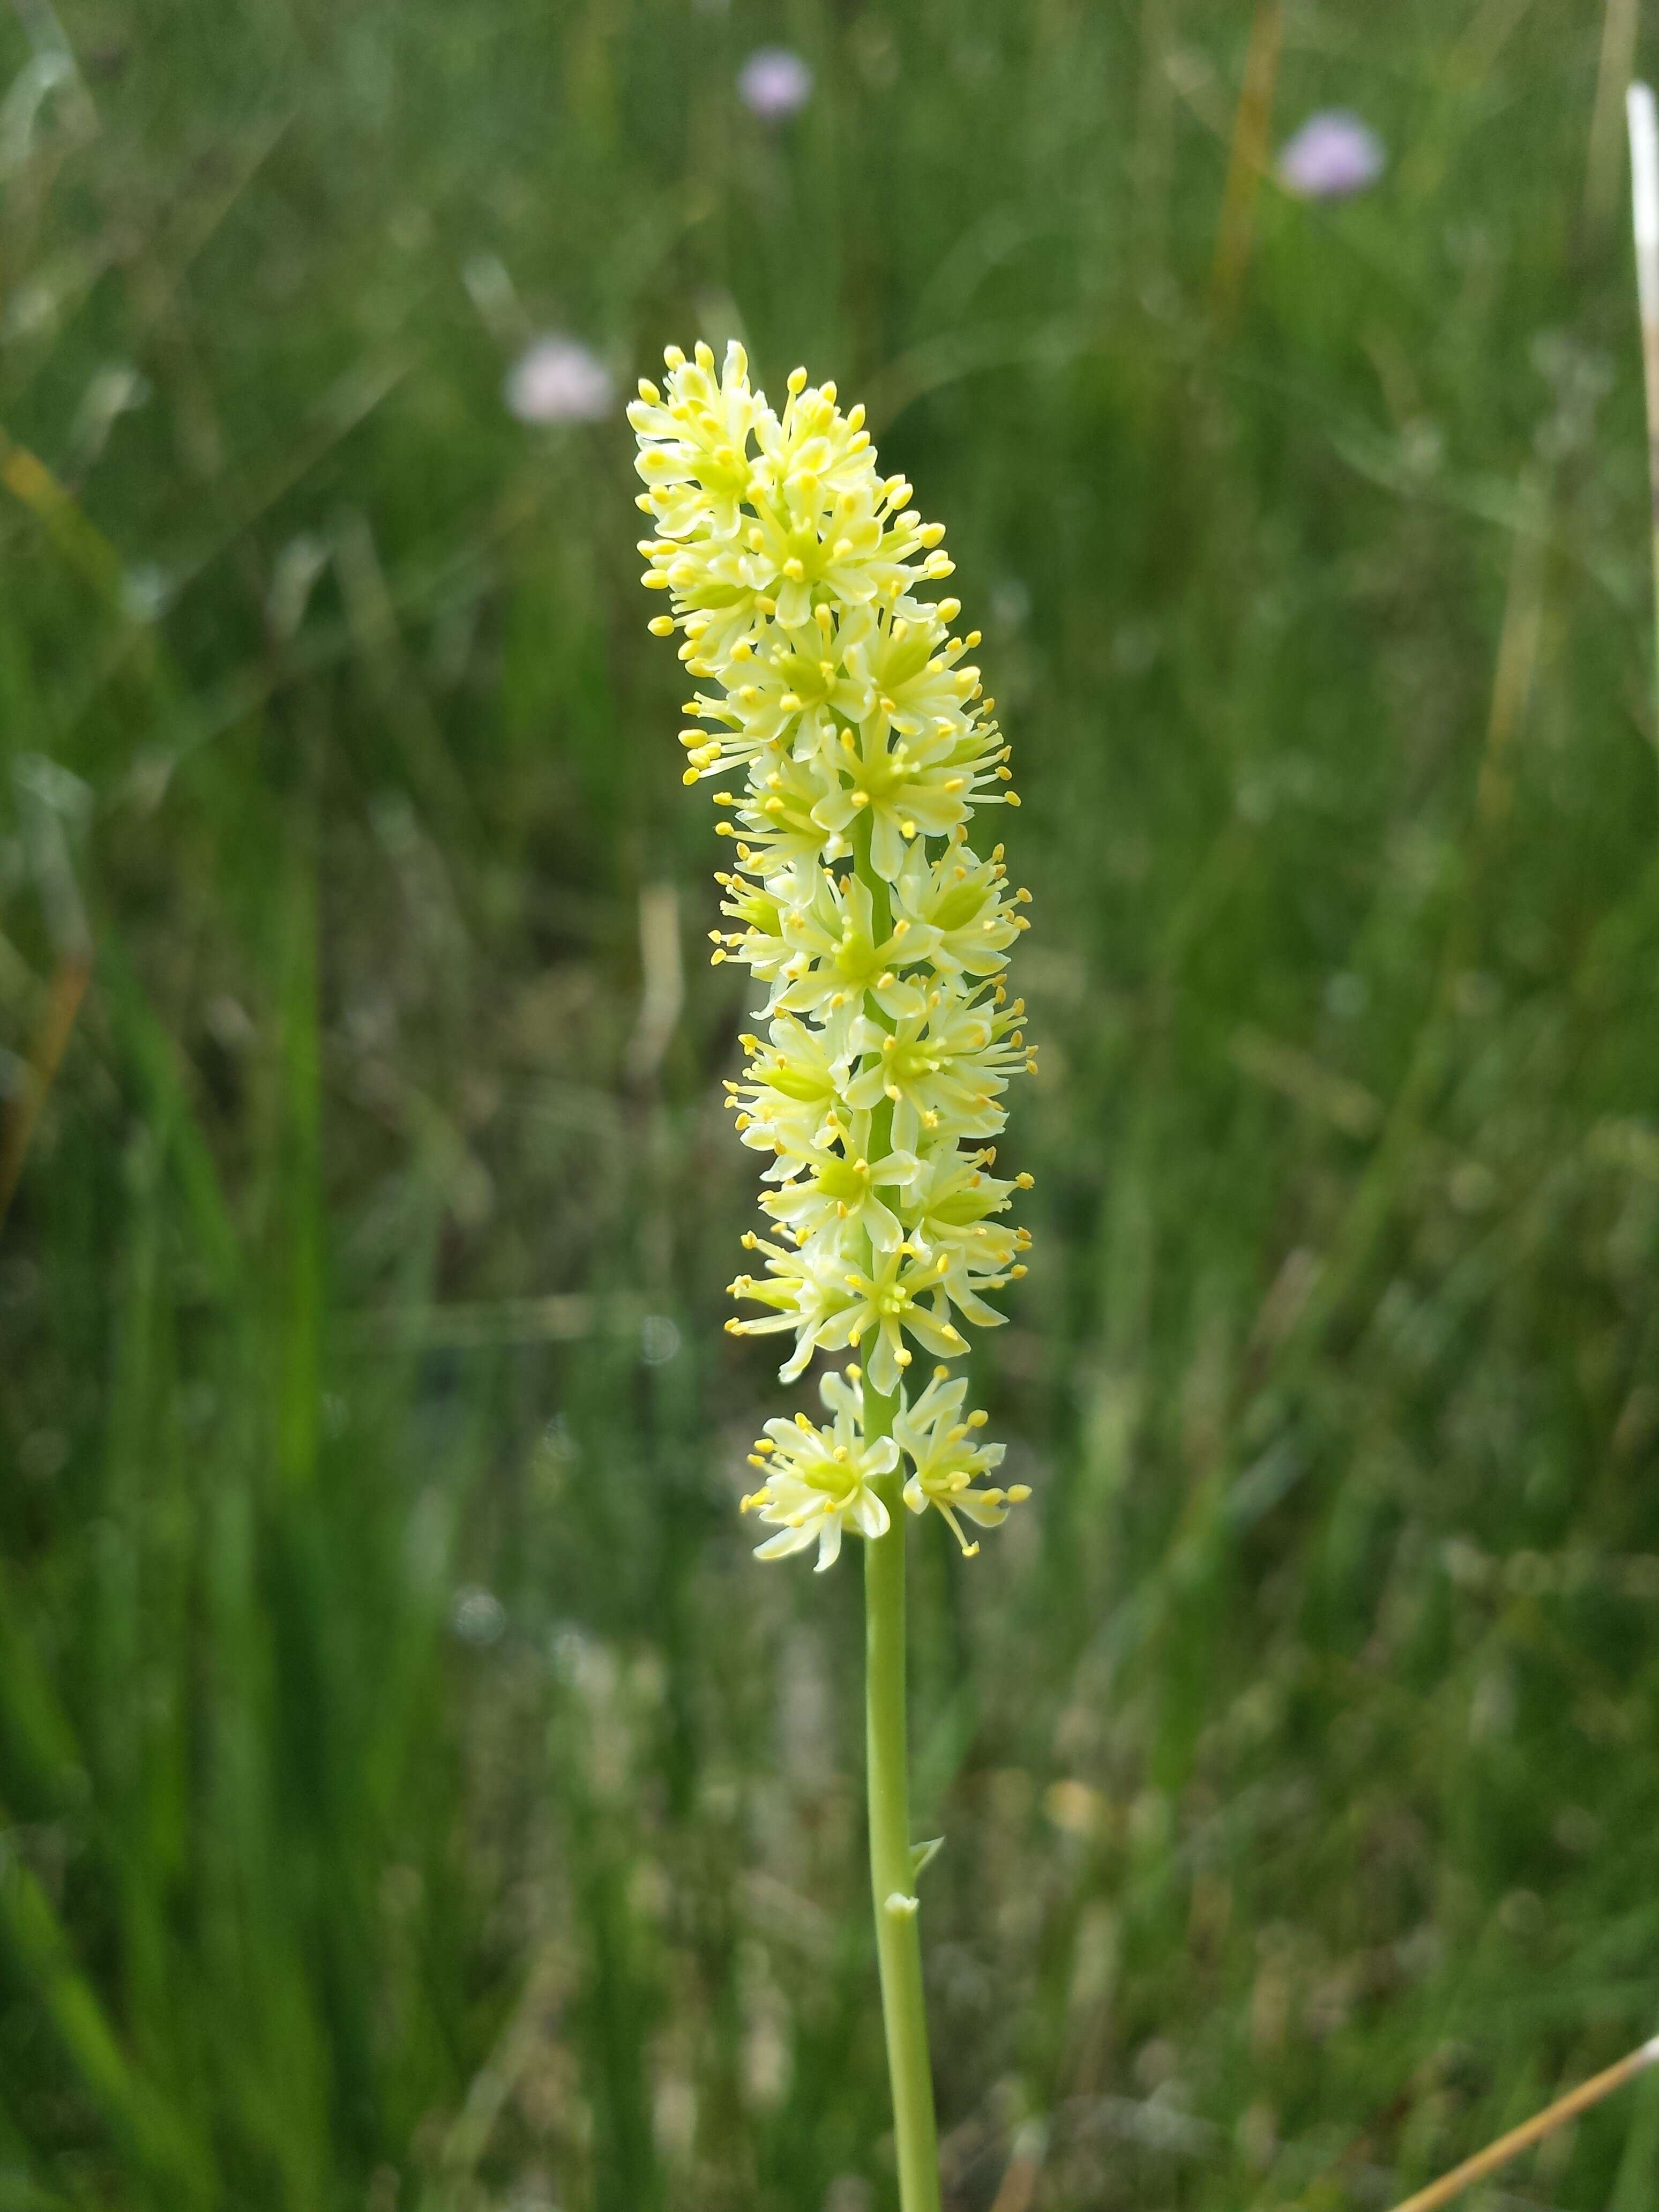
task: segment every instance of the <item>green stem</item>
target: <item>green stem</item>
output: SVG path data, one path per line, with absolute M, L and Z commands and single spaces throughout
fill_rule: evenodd
M 940 2198 L 936 2124 L 927 2037 L 909 1814 L 906 1679 L 906 1557 L 902 1469 L 875 1483 L 890 1516 L 887 1534 L 866 1544 L 866 1754 L 870 1855 L 878 1965 L 893 2108 L 901 2212 L 939 2212 Z M 871 866 L 867 822 L 860 822 L 855 843 L 856 872 L 871 891 L 878 942 L 890 927 L 890 891 Z M 879 1394 L 864 1382 L 864 1434 L 868 1442 L 891 1436 L 898 1395 Z M 880 1157 L 890 1149 L 891 1107 L 884 1100 L 871 1132 L 870 1156 Z
M 906 1704 L 905 1538 L 900 1477 L 896 1473 L 879 1480 L 890 1518 L 887 1534 L 866 1544 L 866 1732 L 871 1868 L 880 1979 L 893 2106 L 902 2212 L 939 2212 L 940 2202 L 936 2127 L 927 2036 L 909 1822 Z M 866 1383 L 865 1434 L 877 1438 L 890 1433 L 897 1399 L 873 1393 Z

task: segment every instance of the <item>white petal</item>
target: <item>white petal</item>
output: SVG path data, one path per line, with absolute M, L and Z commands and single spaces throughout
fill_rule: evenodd
M 791 1555 L 806 1548 L 812 1543 L 816 1532 L 810 1528 L 788 1528 L 755 1548 L 754 1557 L 769 1560 Z
M 885 1535 L 890 1525 L 890 1519 L 884 1504 L 875 1492 L 866 1490 L 861 1493 L 850 1516 L 861 1534 L 870 1540 Z
M 779 1381 L 788 1383 L 797 1379 L 809 1364 L 814 1347 L 814 1335 L 810 1330 L 802 1333 L 793 1356 L 779 1369 Z
M 871 1386 L 883 1395 L 890 1395 L 897 1386 L 901 1372 L 895 1356 L 895 1347 L 886 1328 L 883 1328 L 878 1333 L 875 1347 L 869 1362 L 867 1371 Z

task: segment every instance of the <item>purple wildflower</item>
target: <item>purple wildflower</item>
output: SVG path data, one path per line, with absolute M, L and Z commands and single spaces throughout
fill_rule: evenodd
M 611 375 L 596 356 L 579 341 L 561 334 L 546 334 L 532 341 L 509 370 L 502 389 L 507 409 L 520 420 L 533 425 L 598 421 L 611 411 L 614 397 Z
M 783 47 L 762 47 L 750 53 L 736 79 L 740 97 L 752 113 L 766 123 L 779 123 L 798 112 L 811 97 L 814 82 L 812 68 L 798 54 Z
M 1357 115 L 1346 109 L 1332 109 L 1317 112 L 1308 119 L 1281 149 L 1277 171 L 1285 188 L 1299 198 L 1340 200 L 1372 185 L 1382 173 L 1387 158 L 1381 139 Z

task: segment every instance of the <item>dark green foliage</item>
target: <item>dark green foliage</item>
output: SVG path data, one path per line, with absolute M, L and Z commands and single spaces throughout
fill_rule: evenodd
M 1263 185 L 1237 307 L 1211 303 L 1216 219 L 1250 10 L 1215 0 L 59 0 L 81 76 L 47 86 L 55 19 L 22 0 L 0 40 L 0 1069 L 14 1107 L 88 933 L 95 968 L 0 1234 L 0 2209 L 139 2212 L 861 2212 L 892 2201 L 860 1826 L 858 1579 L 754 1566 L 734 1511 L 746 1441 L 784 1395 L 719 1325 L 754 1170 L 725 1125 L 740 984 L 695 957 L 714 910 L 708 809 L 678 787 L 674 663 L 646 640 L 624 428 L 526 429 L 501 404 L 502 373 L 538 328 L 576 332 L 629 380 L 670 340 L 744 330 L 761 380 L 834 374 L 950 538 L 1021 772 L 1012 854 L 1036 899 L 1020 976 L 1045 1059 L 1009 1144 L 1036 1172 L 1034 1266 L 979 1379 L 1036 1501 L 968 1565 L 936 1527 L 913 1532 L 919 1816 L 949 1839 L 925 1887 L 942 2117 L 956 2212 L 1379 2206 L 1659 2027 L 1658 842 L 1644 437 L 1616 110 L 1592 161 L 1602 11 L 1525 0 L 1310 0 L 1286 9 L 1274 139 L 1322 104 L 1359 108 L 1391 150 L 1373 192 L 1321 209 Z M 1659 2195 L 1659 2094 L 1626 2094 L 1515 2174 L 1511 2202 L 1645 2212 Z M 818 71 L 807 111 L 768 131 L 732 92 L 745 52 L 784 38 Z

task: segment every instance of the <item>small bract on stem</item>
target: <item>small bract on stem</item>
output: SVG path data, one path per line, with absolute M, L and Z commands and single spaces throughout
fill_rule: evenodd
M 834 1564 L 849 1532 L 866 1542 L 867 1742 L 872 1872 L 903 2212 L 938 2212 L 939 2183 L 915 1890 L 921 1861 L 909 1835 L 905 1703 L 903 1506 L 939 1511 L 968 1557 L 979 1550 L 963 1526 L 995 1527 L 1028 1491 L 990 1481 L 1003 1457 L 946 1364 L 968 1352 L 964 1328 L 1001 1322 L 986 1297 L 1023 1275 L 1029 1235 L 1005 1218 L 1030 1176 L 995 1174 L 1007 1081 L 1035 1062 L 1003 975 L 1030 895 L 1010 887 L 1000 842 L 981 855 L 968 839 L 978 808 L 1017 805 L 1007 746 L 972 659 L 979 633 L 956 634 L 959 603 L 921 596 L 951 574 L 940 525 L 923 523 L 902 477 L 881 477 L 862 414 L 796 369 L 781 415 L 750 386 L 743 349 L 732 344 L 718 374 L 710 349 L 667 349 L 665 388 L 645 381 L 629 410 L 654 538 L 642 543 L 646 586 L 670 598 L 651 630 L 672 636 L 697 689 L 685 708 L 686 784 L 712 780 L 731 854 L 713 959 L 745 963 L 767 993 L 743 1076 L 726 1086 L 741 1141 L 766 1157 L 761 1205 L 769 1227 L 743 1240 L 763 1263 L 730 1286 L 752 1313 L 726 1324 L 734 1334 L 792 1338 L 780 1379 L 799 1378 L 816 1352 L 857 1355 L 820 1383 L 828 1422 L 770 1420 L 752 1455 L 762 1480 L 744 1503 L 769 1529 L 760 1558 L 815 1550 L 820 1571 Z M 932 1371 L 913 1391 L 918 1350 Z

